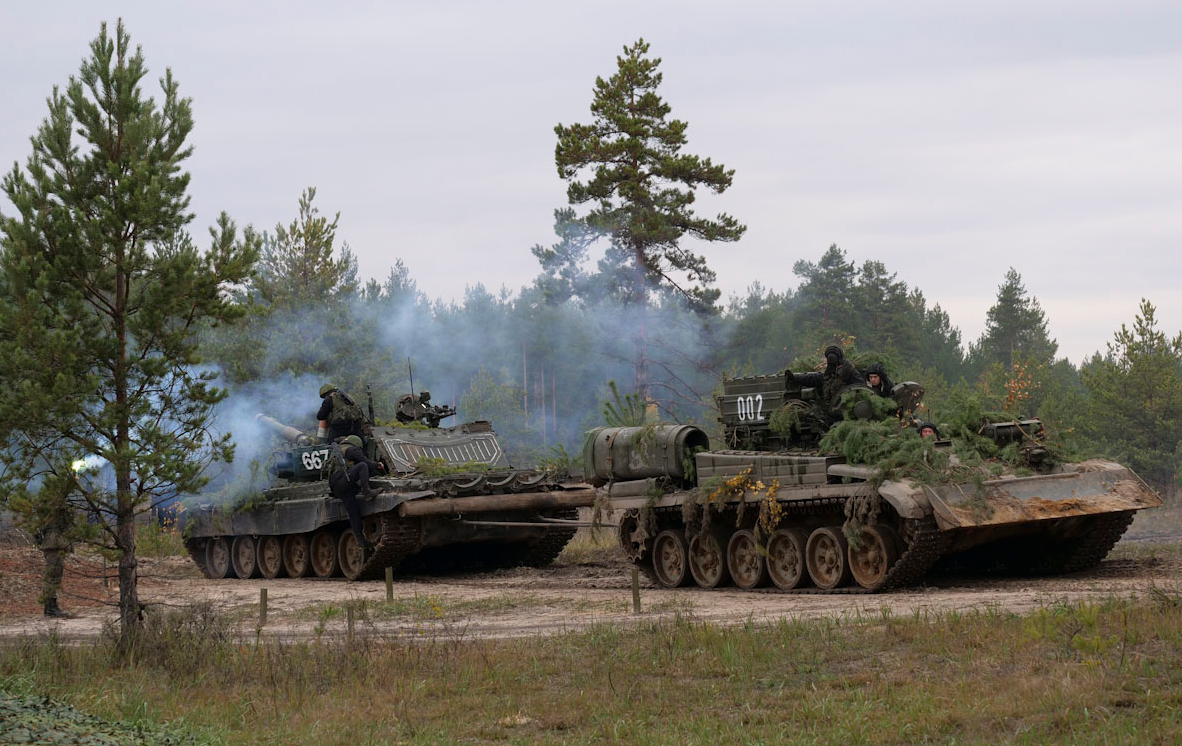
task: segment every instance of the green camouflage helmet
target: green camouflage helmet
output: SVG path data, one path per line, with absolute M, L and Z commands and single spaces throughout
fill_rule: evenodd
M 363 447 L 363 442 L 361 438 L 356 435 L 349 435 L 344 439 L 344 443 L 360 448 Z
M 331 383 L 326 383 L 322 385 L 319 391 L 319 395 L 322 397 L 333 391 L 337 390 L 337 386 Z

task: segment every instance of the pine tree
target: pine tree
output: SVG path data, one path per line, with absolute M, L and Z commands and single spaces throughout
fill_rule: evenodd
M 189 176 L 180 167 L 191 151 L 185 142 L 192 126 L 191 100 L 181 97 L 170 70 L 161 79 L 162 101 L 146 97 L 139 86 L 148 69 L 120 21 L 112 38 L 104 23 L 77 77 L 49 97 L 49 114 L 32 139 L 33 151 L 23 172 L 17 165 L 3 180 L 3 189 L 17 215 L 0 218 L 0 266 L 6 291 L 0 305 L 0 372 L 7 393 L 0 404 L 0 434 L 5 444 L 2 488 L 36 500 L 35 473 L 50 464 L 55 479 L 69 478 L 104 534 L 101 542 L 118 555 L 121 642 L 125 650 L 140 622 L 134 519 L 164 498 L 198 490 L 205 482 L 202 469 L 212 460 L 232 458 L 229 435 L 210 432 L 213 406 L 225 396 L 199 358 L 195 333 L 203 326 L 235 320 L 241 312 L 228 298 L 228 289 L 247 280 L 260 243 L 249 228 L 239 240 L 234 223 L 222 213 L 209 252 L 199 252 L 186 234 Z M 65 467 L 86 456 L 106 460 L 115 474 L 109 486 L 88 472 L 64 473 Z
M 1037 299 L 1029 296 L 1018 272 L 1011 267 L 1007 272 L 1003 284 L 999 287 L 996 302 L 988 311 L 985 331 L 969 353 L 979 371 L 992 363 L 1000 363 L 1005 370 L 1011 370 L 1015 363 L 1027 360 L 1039 365 L 1050 365 L 1057 351 L 1057 342 L 1049 337 L 1045 315 Z
M 283 308 L 321 303 L 353 295 L 357 288 L 357 261 L 348 246 L 342 246 L 340 256 L 334 256 L 334 245 L 340 213 L 336 213 L 331 222 L 312 204 L 316 194 L 315 187 L 309 187 L 300 195 L 298 216 L 285 228 L 281 223 L 276 225 L 274 235 L 264 234 L 262 254 L 253 284 L 262 300 L 269 306 Z
M 709 287 L 716 277 L 703 256 L 693 253 L 681 244 L 686 236 L 712 243 L 738 241 L 746 227 L 724 212 L 709 220 L 694 215 L 695 189 L 704 188 L 720 194 L 732 185 L 734 170 L 681 151 L 686 142 L 686 121 L 667 119 L 672 109 L 657 92 L 663 77 L 658 70 L 661 59 L 648 57 L 649 45 L 641 38 L 617 57 L 617 72 L 608 79 L 596 78 L 591 124 L 557 125 L 556 163 L 560 177 L 568 182 L 567 194 L 570 205 L 593 205 L 583 216 L 556 214 L 566 239 L 554 248 L 559 252 L 578 252 L 585 246 L 577 227 L 610 240 L 597 278 L 624 302 L 638 306 L 637 391 L 647 398 L 647 338 L 644 315 L 653 287 L 674 286 L 694 308 L 712 311 L 720 292 Z M 545 266 L 568 266 L 578 255 L 553 256 L 535 251 Z M 684 287 L 677 277 L 684 275 L 693 286 Z
M 1096 355 L 1082 367 L 1081 375 L 1090 399 L 1087 430 L 1089 437 L 1105 454 L 1126 464 L 1159 489 L 1172 491 L 1182 465 L 1182 352 L 1182 332 L 1171 338 L 1159 329 L 1154 305 L 1143 298 L 1132 328 L 1122 324 L 1103 357 Z
M 797 325 L 801 339 L 808 339 L 808 347 L 821 347 L 853 332 L 855 321 L 854 283 L 857 271 L 854 265 L 848 261 L 844 252 L 835 243 L 825 252 L 817 263 L 800 260 L 794 264 L 793 272 L 803 280 L 797 292 L 798 302 Z

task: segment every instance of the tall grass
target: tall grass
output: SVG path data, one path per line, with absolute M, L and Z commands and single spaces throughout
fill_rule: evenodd
M 862 623 L 791 620 L 726 629 L 686 617 L 629 628 L 603 625 L 554 637 L 493 641 L 422 635 L 412 640 L 326 634 L 309 641 L 285 643 L 266 636 L 239 638 L 207 607 L 163 614 L 149 623 L 130 661 L 118 664 L 107 641 L 71 647 L 49 637 L 0 644 L 0 688 L 50 695 L 107 718 L 163 720 L 217 742 L 231 744 L 505 743 L 528 744 L 676 744 L 1176 743 L 1182 735 L 1182 597 L 1159 591 L 1145 601 L 1113 600 L 1098 604 L 1052 605 L 1024 617 L 993 609 L 967 613 L 864 614 Z

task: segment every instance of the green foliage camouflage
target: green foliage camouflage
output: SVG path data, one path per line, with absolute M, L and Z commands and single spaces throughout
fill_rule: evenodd
M 0 683 L 0 744 L 35 744 L 43 746 L 198 746 L 203 742 L 190 735 L 163 725 L 140 722 L 110 721 L 84 713 L 70 706 L 44 697 L 18 694 L 8 690 Z
M 444 458 L 422 456 L 416 462 L 416 472 L 422 475 L 432 477 L 456 474 L 470 474 L 490 471 L 492 467 L 486 463 L 470 461 L 456 464 L 448 463 Z

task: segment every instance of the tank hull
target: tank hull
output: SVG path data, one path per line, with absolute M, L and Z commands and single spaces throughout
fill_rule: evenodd
M 1161 505 L 1160 498 L 1131 471 L 1113 462 L 1096 461 L 1064 465 L 1058 473 L 937 486 L 882 481 L 876 488 L 872 470 L 846 465 L 830 456 L 728 451 L 698 454 L 699 473 L 710 469 L 709 462 L 734 484 L 760 485 L 763 489 L 721 490 L 712 496 L 697 488 L 678 490 L 654 498 L 635 483 L 613 483 L 599 490 L 604 504 L 621 517 L 619 537 L 622 551 L 659 585 L 695 584 L 715 588 L 715 577 L 704 570 L 684 579 L 675 570 L 679 562 L 703 569 L 720 563 L 732 582 L 741 587 L 775 585 L 788 592 L 871 593 L 918 583 L 937 562 L 957 561 L 1027 573 L 1050 573 L 1080 570 L 1097 565 L 1120 538 L 1136 511 Z M 842 534 L 848 518 L 859 506 L 872 512 L 852 545 Z M 795 582 L 792 567 L 804 568 Z
M 365 541 L 375 545 L 367 552 L 350 527 L 344 503 L 332 496 L 323 469 L 335 457 L 330 446 L 312 445 L 302 436 L 272 458 L 272 483 L 262 491 L 229 502 L 197 501 L 180 513 L 179 525 L 192 558 L 208 578 L 300 576 L 372 579 L 418 555 L 432 553 L 438 565 L 452 549 L 465 556 L 464 568 L 497 567 L 507 564 L 546 564 L 554 559 L 578 529 L 571 525 L 577 508 L 594 504 L 594 490 L 587 485 L 573 484 L 547 472 L 511 468 L 489 423 L 478 422 L 447 429 L 375 428 L 369 444 L 371 454 L 394 476 L 369 479 L 378 494 L 358 501 Z M 288 438 L 295 429 L 274 422 L 276 432 Z M 424 466 L 449 467 L 435 477 Z

